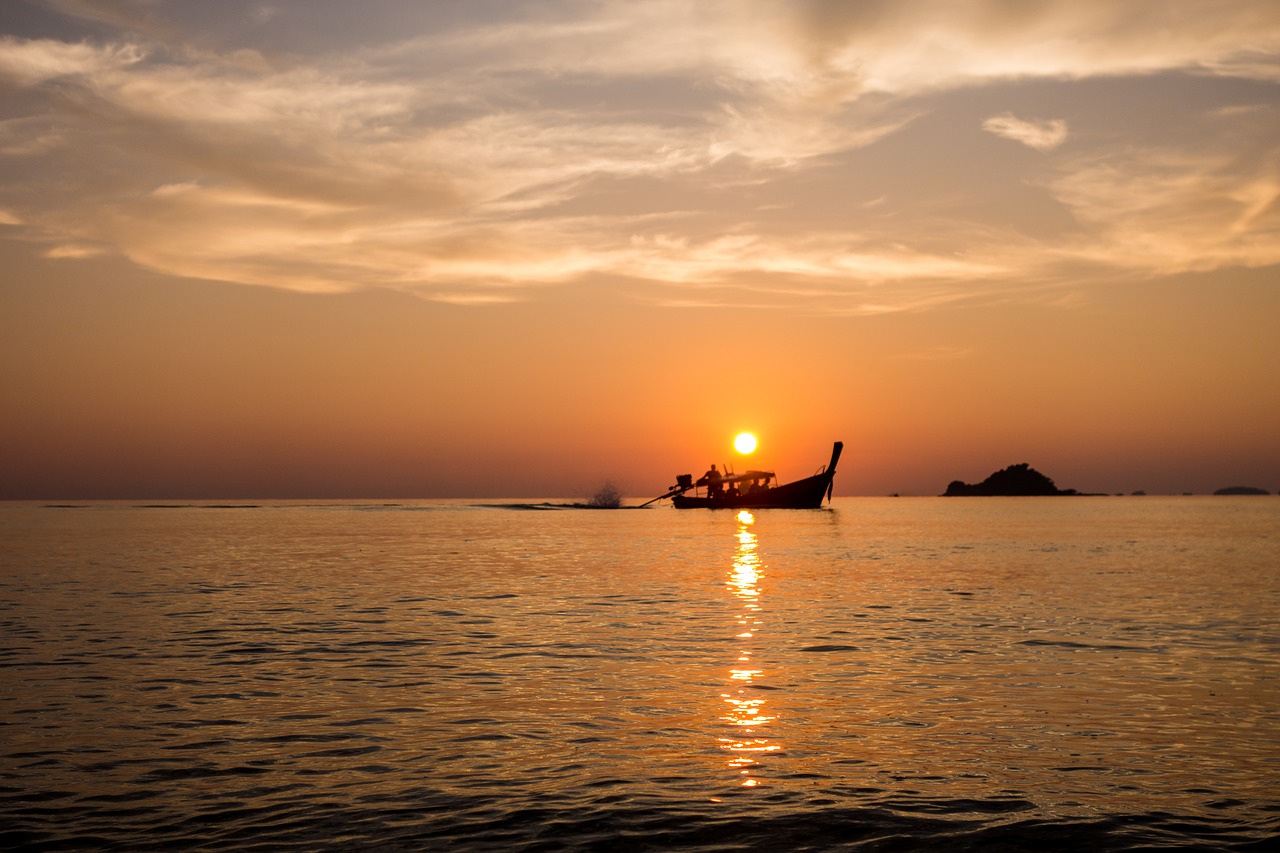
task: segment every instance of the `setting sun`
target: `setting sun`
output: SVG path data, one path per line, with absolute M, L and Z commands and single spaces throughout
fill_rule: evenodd
M 754 435 L 750 433 L 742 433 L 737 435 L 734 441 L 735 449 L 742 454 L 750 454 L 757 448 L 757 441 Z

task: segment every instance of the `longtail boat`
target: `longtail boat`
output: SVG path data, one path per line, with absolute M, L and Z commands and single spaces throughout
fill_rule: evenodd
M 774 485 L 776 478 L 775 472 L 753 470 L 740 474 L 714 472 L 715 468 L 695 481 L 691 474 L 678 475 L 676 484 L 665 494 L 647 503 L 669 498 L 677 509 L 706 508 L 747 509 L 780 508 L 820 508 L 824 499 L 830 500 L 837 463 L 843 448 L 843 442 L 836 441 L 829 463 L 812 476 L 786 484 Z

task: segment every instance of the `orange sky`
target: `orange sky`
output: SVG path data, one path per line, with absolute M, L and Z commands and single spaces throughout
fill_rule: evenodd
M 360 3 L 166 3 L 51 0 L 8 7 L 0 38 L 0 498 L 143 498 L 588 496 L 607 476 L 637 497 L 659 494 L 680 473 L 733 462 L 732 435 L 749 428 L 762 440 L 754 461 L 788 479 L 812 473 L 845 440 L 836 494 L 928 494 L 1024 460 L 1065 486 L 1087 491 L 1202 492 L 1237 483 L 1280 490 L 1280 6 L 1255 3 L 791 3 L 736 2 Z

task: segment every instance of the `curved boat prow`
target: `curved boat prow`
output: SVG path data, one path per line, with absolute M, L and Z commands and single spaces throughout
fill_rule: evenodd
M 837 463 L 841 455 L 843 447 L 843 441 L 835 441 L 833 447 L 831 459 L 826 469 L 826 473 L 830 474 L 834 474 Z
M 831 459 L 824 473 L 827 481 L 826 494 L 826 499 L 829 503 L 832 498 L 834 482 L 834 477 L 837 463 L 841 455 L 843 447 L 843 441 L 835 441 L 833 447 Z

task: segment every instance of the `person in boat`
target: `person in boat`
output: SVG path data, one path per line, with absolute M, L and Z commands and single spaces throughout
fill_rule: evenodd
M 706 485 L 707 491 L 708 498 L 718 498 L 721 494 L 722 485 L 720 481 L 720 474 L 713 462 L 709 469 L 698 482 Z
M 729 499 L 735 498 L 739 496 L 739 492 L 737 484 L 734 482 L 730 482 L 728 486 L 725 490 L 725 497 Z

